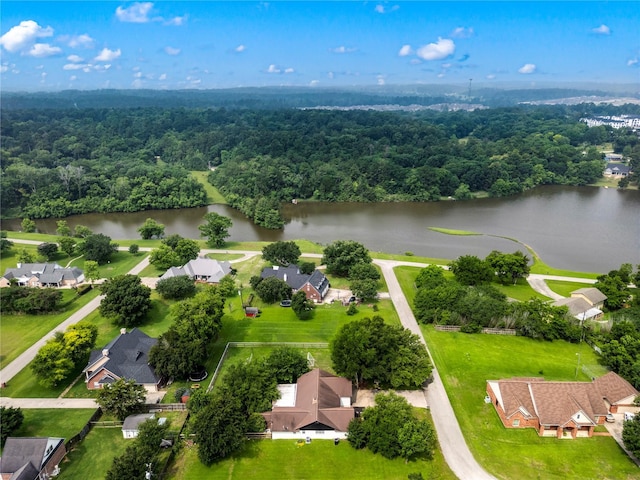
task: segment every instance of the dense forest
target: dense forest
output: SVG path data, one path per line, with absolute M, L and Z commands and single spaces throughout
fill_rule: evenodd
M 610 141 L 616 152 L 624 153 L 640 170 L 640 140 L 633 132 L 602 127 L 589 128 L 578 120 L 586 114 L 602 114 L 604 109 L 591 105 L 572 107 L 541 107 L 525 106 L 464 112 L 392 112 L 347 110 L 184 108 L 54 109 L 2 110 L 1 187 L 3 215 L 34 218 L 59 217 L 88 212 L 110 212 L 199 206 L 207 203 L 204 188 L 190 176 L 189 171 L 213 169 L 208 180 L 223 193 L 231 205 L 243 211 L 257 223 L 274 229 L 282 225 L 279 203 L 299 198 L 326 201 L 434 201 L 443 197 L 470 198 L 473 192 L 485 192 L 493 196 L 513 195 L 540 184 L 587 185 L 600 177 L 604 168 L 603 155 L 594 147 Z

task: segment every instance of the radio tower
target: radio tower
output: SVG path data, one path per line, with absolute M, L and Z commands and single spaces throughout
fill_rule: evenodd
M 471 98 L 471 90 L 472 78 L 470 78 L 469 80 L 468 97 L 470 101 Z

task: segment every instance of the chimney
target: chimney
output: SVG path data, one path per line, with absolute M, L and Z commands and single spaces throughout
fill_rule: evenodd
M 288 274 L 284 273 L 284 278 L 283 276 L 284 282 L 287 282 L 287 275 Z
M 123 335 L 125 335 L 127 333 L 126 328 L 121 328 L 120 330 L 120 334 Z
M 106 357 L 107 356 L 109 355 L 109 349 L 106 348 L 102 350 L 102 355 Z

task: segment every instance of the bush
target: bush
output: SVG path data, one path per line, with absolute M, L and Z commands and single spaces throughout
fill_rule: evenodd
M 355 303 L 350 303 L 349 307 L 347 310 L 346 314 L 350 316 L 352 316 L 358 313 L 358 310 Z
M 91 290 L 93 288 L 91 284 L 81 284 L 83 285 L 79 285 L 76 289 L 76 292 L 77 296 L 81 296 L 85 294 Z

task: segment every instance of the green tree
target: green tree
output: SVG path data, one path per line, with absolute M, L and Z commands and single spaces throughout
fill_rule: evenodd
M 54 338 L 46 343 L 38 352 L 31 364 L 31 370 L 38 379 L 40 384 L 48 388 L 53 388 L 68 377 L 73 371 L 75 367 L 73 362 L 67 353 L 63 342 Z
M 198 258 L 200 250 L 198 243 L 193 240 L 189 239 L 180 239 L 175 248 L 175 251 L 179 258 L 181 263 L 179 264 L 183 265 L 187 263 L 191 260 Z
M 315 263 L 302 261 L 298 263 L 298 268 L 299 266 L 300 273 L 308 275 L 310 275 L 315 271 L 316 267 Z
M 294 241 L 278 241 L 265 246 L 262 250 L 262 255 L 263 259 L 275 265 L 286 266 L 297 263 L 301 253 L 299 246 Z
M 526 277 L 529 273 L 530 269 L 529 264 L 529 258 L 519 250 L 511 254 L 505 254 L 498 251 L 494 250 L 484 260 L 491 266 L 499 280 L 503 283 L 510 281 L 515 285 L 518 279 Z
M 90 228 L 89 228 L 83 225 L 76 225 L 74 229 L 74 236 L 78 238 L 86 238 L 94 233 L 93 232 Z
M 353 294 L 357 297 L 365 300 L 370 299 L 374 299 L 377 297 L 378 281 L 371 279 L 364 279 L 360 280 L 352 280 L 350 283 L 350 288 Z
M 143 224 L 143 225 L 138 228 L 141 238 L 146 240 L 154 237 L 159 238 L 164 237 L 165 226 L 162 224 L 151 218 L 147 218 Z
M 33 263 L 35 259 L 33 254 L 25 248 L 22 248 L 17 254 L 16 258 L 18 263 L 24 263 L 22 264 L 29 263 Z
M 238 296 L 238 289 L 235 282 L 234 278 L 230 275 L 225 275 L 220 281 L 217 286 L 220 293 L 224 298 L 232 298 Z
M 24 415 L 20 408 L 8 407 L 1 406 L 0 409 L 0 447 L 4 447 L 6 439 L 19 429 L 22 424 L 24 419 Z
M 227 232 L 232 225 L 232 222 L 230 218 L 220 215 L 214 212 L 209 212 L 204 217 L 205 223 L 198 227 L 201 233 L 201 235 L 207 238 L 207 245 L 213 248 L 220 248 L 224 247 L 226 238 L 231 235 Z
M 192 297 L 196 292 L 195 282 L 186 275 L 179 275 L 181 276 L 171 277 L 159 280 L 156 285 L 156 290 L 164 299 L 175 299 L 177 300 Z
M 103 234 L 94 234 L 87 237 L 79 246 L 79 248 L 84 255 L 85 260 L 90 260 L 98 262 L 98 264 L 103 264 L 109 261 L 113 253 L 117 252 L 118 245 L 112 242 L 110 237 Z
M 473 195 L 468 185 L 464 183 L 461 183 L 456 189 L 454 194 L 453 197 L 457 200 L 465 200 L 472 199 Z
M 463 285 L 477 285 L 490 282 L 494 278 L 494 273 L 492 268 L 486 261 L 482 260 L 476 256 L 468 255 L 460 257 L 449 264 L 450 270 L 454 275 L 457 281 Z
M 102 292 L 104 296 L 100 305 L 100 313 L 104 316 L 113 320 L 116 325 L 129 328 L 140 325 L 145 318 L 151 306 L 151 289 L 142 284 L 140 277 L 136 275 L 120 275 L 106 281 L 102 286 Z
M 74 254 L 76 245 L 76 240 L 71 237 L 63 237 L 58 240 L 60 248 L 66 255 L 70 257 Z
M 419 289 L 432 289 L 438 286 L 445 284 L 447 281 L 445 277 L 443 268 L 437 265 L 429 265 L 426 267 L 421 269 L 415 280 L 415 286 Z
M 622 437 L 625 447 L 635 455 L 637 456 L 640 455 L 640 415 L 636 414 L 633 419 L 625 421 L 623 425 Z
M 400 431 L 405 425 L 414 421 L 412 416 L 411 407 L 405 399 L 394 393 L 380 394 L 376 396 L 376 406 L 365 409 L 362 414 L 363 423 L 368 436 L 367 448 L 374 453 L 379 453 L 386 458 L 392 459 L 402 455 L 402 447 L 399 436 Z
M 149 262 L 157 268 L 161 270 L 165 270 L 171 267 L 183 265 L 181 258 L 169 245 L 161 244 L 157 249 L 153 249 L 150 254 Z
M 399 326 L 386 325 L 380 316 L 350 322 L 342 326 L 330 343 L 332 364 L 336 373 L 353 379 L 357 385 L 379 383 L 382 387 L 405 388 L 414 388 L 420 386 L 431 375 L 431 367 L 426 350 L 417 336 Z
M 124 479 L 133 480 L 146 480 L 146 476 L 147 468 L 146 464 L 151 462 L 143 456 L 142 450 L 136 440 L 136 442 L 128 446 L 122 454 L 113 458 L 111 466 L 105 476 L 105 480 L 120 480 Z
M 113 415 L 120 420 L 124 420 L 128 415 L 140 412 L 145 401 L 146 397 L 146 392 L 143 386 L 137 385 L 134 380 L 119 379 L 113 383 L 105 385 L 98 393 L 96 401 L 105 412 Z
M 256 293 L 264 303 L 273 303 L 278 302 L 284 299 L 290 299 L 292 288 L 285 282 L 275 277 L 269 277 L 262 280 L 255 288 Z
M 13 245 L 13 242 L 9 241 L 7 238 L 7 232 L 5 231 L 0 231 L 0 252 L 6 252 L 10 250 Z
M 292 309 L 296 315 L 299 320 L 308 320 L 312 318 L 315 306 L 313 301 L 307 299 L 306 295 L 304 291 L 297 291 L 292 297 L 292 301 L 291 305 Z
M 135 244 L 131 244 L 128 250 L 131 255 L 137 255 L 139 252 L 139 245 Z
M 371 263 L 371 259 L 368 250 L 361 244 L 357 242 L 348 240 L 338 240 L 328 245 L 324 250 L 321 262 L 326 265 L 328 273 L 343 277 L 348 276 L 350 269 L 355 265 L 359 263 Z
M 353 265 L 349 271 L 349 280 L 374 280 L 376 283 L 381 277 L 379 270 L 371 263 L 366 263 L 363 262 Z
M 71 236 L 72 232 L 67 223 L 65 220 L 60 220 L 56 222 L 57 227 L 56 232 L 58 236 L 61 236 L 66 237 Z
M 96 280 L 100 279 L 100 275 L 98 262 L 89 260 L 84 262 L 84 274 L 86 278 L 90 280 L 92 284 Z
M 271 376 L 275 379 L 278 384 L 284 383 L 291 384 L 295 383 L 299 377 L 309 371 L 308 361 L 300 351 L 289 347 L 285 346 L 283 347 L 278 347 L 271 352 L 266 358 L 264 362 L 266 368 Z
M 25 233 L 34 233 L 36 230 L 36 225 L 34 221 L 28 218 L 24 218 L 21 222 L 21 230 Z
M 610 274 L 598 276 L 596 283 L 593 286 L 601 291 L 608 298 L 603 302 L 607 308 L 611 310 L 616 310 L 622 308 L 630 296 L 630 292 L 628 286 L 619 275 L 608 273 Z
M 398 440 L 400 444 L 400 456 L 407 461 L 417 456 L 423 456 L 428 459 L 432 459 L 437 442 L 435 433 L 432 427 L 427 420 L 414 420 L 404 424 L 398 432 Z
M 235 397 L 225 398 L 215 394 L 210 404 L 204 407 L 196 416 L 193 423 L 193 427 L 198 447 L 198 457 L 203 464 L 209 465 L 228 456 L 241 448 L 245 441 L 246 417 L 242 411 L 240 401 Z
M 38 253 L 47 259 L 47 261 L 51 259 L 55 256 L 58 251 L 58 244 L 51 242 L 45 242 L 38 245 Z
M 241 412 L 248 418 L 253 413 L 263 412 L 271 409 L 273 401 L 279 397 L 276 379 L 262 362 L 249 362 L 247 363 L 240 363 L 230 366 L 222 381 L 221 385 L 216 387 L 221 397 L 226 398 L 234 397 L 239 399 Z

